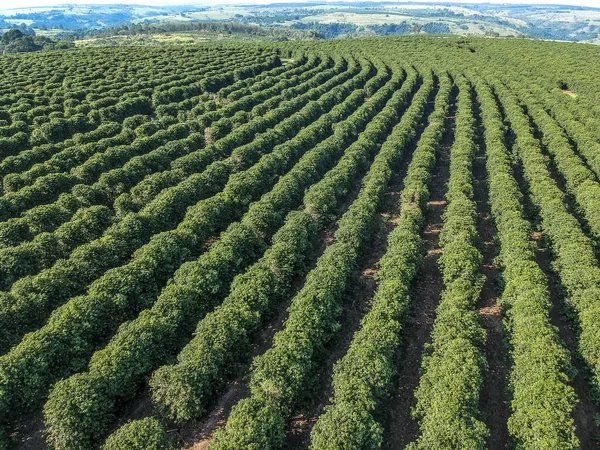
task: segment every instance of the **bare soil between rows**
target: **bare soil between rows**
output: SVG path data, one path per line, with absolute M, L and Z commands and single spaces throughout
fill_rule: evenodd
M 597 405 L 594 401 L 588 380 L 589 372 L 584 362 L 577 354 L 577 338 L 566 312 L 569 307 L 565 303 L 561 291 L 560 282 L 557 275 L 552 268 L 551 254 L 544 244 L 544 238 L 542 233 L 534 232 L 533 237 L 537 244 L 536 253 L 536 261 L 547 276 L 551 303 L 550 318 L 551 324 L 558 328 L 560 338 L 571 353 L 571 362 L 578 373 L 570 382 L 579 400 L 575 406 L 572 413 L 575 424 L 575 433 L 580 442 L 582 449 L 589 449 L 600 448 L 600 429 L 596 424 L 595 418 L 600 411 Z
M 444 286 L 438 264 L 438 260 L 441 255 L 441 249 L 439 245 L 439 234 L 443 224 L 442 215 L 447 203 L 445 199 L 446 185 L 449 178 L 449 152 L 453 141 L 456 105 L 452 102 L 449 114 L 447 128 L 431 179 L 430 198 L 427 204 L 425 214 L 425 227 L 422 238 L 426 254 L 421 272 L 411 291 L 413 303 L 404 331 L 402 343 L 397 360 L 398 371 L 393 392 L 387 406 L 387 415 L 384 420 L 383 449 L 401 449 L 417 438 L 419 424 L 412 418 L 411 410 L 416 404 L 414 393 L 419 381 L 422 355 L 425 344 L 429 341 L 435 317 L 435 312 Z
M 478 311 L 485 327 L 487 335 L 484 351 L 488 365 L 487 369 L 483 375 L 483 382 L 480 393 L 479 406 L 484 422 L 491 433 L 487 441 L 488 449 L 494 450 L 506 449 L 509 441 L 507 423 L 510 413 L 507 389 L 507 375 L 508 371 L 507 350 L 504 341 L 504 334 L 502 313 L 498 304 L 499 296 L 497 285 L 499 274 L 494 259 L 497 253 L 497 246 L 495 240 L 496 230 L 490 211 L 488 177 L 486 166 L 486 151 L 479 105 L 475 97 L 473 98 L 474 112 L 477 128 L 476 139 L 479 150 L 473 162 L 473 173 L 474 199 L 476 203 L 478 216 L 477 227 L 479 235 L 482 241 L 482 250 L 483 258 L 481 270 L 485 277 L 484 283 L 477 306 Z
M 350 283 L 344 301 L 344 311 L 340 321 L 341 330 L 328 347 L 328 352 L 323 361 L 319 362 L 318 385 L 317 391 L 312 395 L 310 403 L 303 408 L 292 420 L 291 424 L 286 433 L 285 450 L 299 450 L 308 448 L 310 441 L 310 434 L 314 425 L 327 404 L 332 392 L 331 380 L 334 364 L 346 354 L 351 343 L 355 332 L 359 329 L 360 321 L 367 312 L 377 286 L 374 277 L 378 269 L 377 263 L 385 253 L 387 246 L 387 239 L 389 234 L 395 227 L 400 211 L 399 200 L 404 178 L 421 134 L 426 124 L 422 123 L 414 140 L 407 149 L 399 168 L 394 173 L 385 194 L 375 226 L 375 232 L 370 246 L 362 258 L 363 262 L 350 278 Z M 429 116 L 433 109 L 433 102 L 429 102 L 425 116 Z

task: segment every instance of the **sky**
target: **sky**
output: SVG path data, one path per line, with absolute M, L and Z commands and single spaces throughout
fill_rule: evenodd
M 208 5 L 229 4 L 254 4 L 275 3 L 283 1 L 288 2 L 295 0 L 70 0 L 0 0 L 0 9 L 31 7 L 32 6 L 51 6 L 59 4 L 116 4 L 114 3 L 127 4 L 157 5 L 200 4 Z M 600 0 L 440 0 L 444 3 L 496 3 L 545 4 L 556 4 L 600 7 Z M 424 0 L 433 3 L 437 3 L 434 1 Z

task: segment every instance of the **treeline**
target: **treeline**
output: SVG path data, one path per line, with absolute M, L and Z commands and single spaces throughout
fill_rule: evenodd
M 401 23 L 396 23 L 372 25 L 363 26 L 350 23 L 324 23 L 314 22 L 296 23 L 292 24 L 290 28 L 298 30 L 313 30 L 318 33 L 318 36 L 327 39 L 343 37 L 389 36 L 394 35 L 404 35 L 423 32 L 429 34 L 450 34 L 450 29 L 447 24 L 436 22 L 429 22 L 423 25 L 414 24 L 404 21 Z
M 294 39 L 313 38 L 317 37 L 316 33 L 308 31 L 307 32 L 285 27 L 264 27 L 256 25 L 232 22 L 204 21 L 195 21 L 191 22 L 151 23 L 126 24 L 116 27 L 104 28 L 93 30 L 79 30 L 73 34 L 80 39 L 116 36 L 129 36 L 168 33 L 203 32 L 255 36 L 272 38 L 284 40 L 287 39 Z
M 73 42 L 68 40 L 53 40 L 47 37 L 35 36 L 35 33 L 27 33 L 17 29 L 11 29 L 4 33 L 0 39 L 0 54 L 4 54 L 28 52 L 32 52 L 44 50 L 66 49 L 74 47 Z
M 407 22 L 361 26 L 350 23 L 341 23 L 297 22 L 288 27 L 268 24 L 265 26 L 236 22 L 204 21 L 192 21 L 190 22 L 150 23 L 125 24 L 120 26 L 93 30 L 80 30 L 70 34 L 78 39 L 97 38 L 106 38 L 116 36 L 129 36 L 171 33 L 205 33 L 233 35 L 241 35 L 267 38 L 277 40 L 319 39 L 328 39 L 344 37 L 407 35 L 413 33 L 442 34 L 450 34 L 451 30 L 447 24 L 436 22 L 430 22 L 423 25 L 414 24 Z

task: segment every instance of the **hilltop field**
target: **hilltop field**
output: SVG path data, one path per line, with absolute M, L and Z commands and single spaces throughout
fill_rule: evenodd
M 212 41 L 190 45 L 95 47 L 3 55 L 0 64 L 0 449 L 44 450 L 279 449 L 343 450 L 358 449 L 593 449 L 599 444 L 600 330 L 600 60 L 598 46 L 533 40 L 419 36 L 277 42 Z

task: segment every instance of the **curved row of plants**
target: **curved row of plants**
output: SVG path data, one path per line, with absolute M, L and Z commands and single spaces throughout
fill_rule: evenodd
M 178 174 L 183 172 L 180 182 L 184 181 L 193 172 L 184 158 L 176 156 L 195 154 L 194 149 L 202 147 L 203 139 L 199 133 L 193 133 L 188 137 L 178 141 L 169 142 L 165 145 L 142 156 L 134 158 L 120 169 L 108 171 L 101 176 L 99 182 L 93 185 L 88 189 L 87 196 L 90 200 L 113 197 L 128 186 L 143 178 L 148 171 L 160 170 L 179 162 Z M 55 261 L 64 254 L 59 253 L 52 239 L 46 234 L 38 237 L 44 245 L 33 246 L 28 243 L 9 249 L 0 250 L 0 260 L 5 253 L 10 260 L 10 264 L 4 265 L 0 271 L 0 284 L 7 289 L 13 282 L 26 275 L 34 274 Z M 277 109 L 262 119 L 263 125 L 258 131 L 262 129 L 270 122 L 281 120 L 278 124 L 281 128 L 285 123 L 285 113 L 295 111 L 320 94 L 327 86 L 315 80 L 316 86 L 322 85 L 322 89 L 316 91 L 310 90 L 308 94 L 299 96 L 285 108 Z M 205 149 L 203 162 L 195 161 L 194 169 L 200 172 L 213 161 L 219 161 L 219 157 L 225 157 L 236 149 L 235 133 L 218 141 L 215 145 L 219 150 L 210 152 L 213 148 Z M 162 188 L 154 195 L 146 199 L 146 204 L 170 186 L 161 186 Z M 291 137 L 295 130 L 287 129 L 287 133 L 278 135 L 280 142 L 283 137 Z M 37 263 L 27 265 L 26 261 L 34 261 Z M 17 221 L 13 221 L 11 225 L 16 227 Z M 119 205 L 123 204 L 126 199 L 121 199 Z M 266 151 L 269 147 L 263 146 L 262 150 Z M 300 114 L 295 114 L 296 122 L 298 118 Z M 110 199 L 102 202 L 110 204 Z M 231 163 L 233 172 L 236 166 Z M 91 201 L 86 203 L 95 203 Z
M 126 93 L 114 104 L 104 105 L 98 109 L 93 109 L 89 106 L 79 105 L 81 108 L 75 110 L 73 115 L 67 118 L 61 117 L 62 113 L 57 111 L 47 116 L 49 120 L 35 126 L 29 135 L 22 131 L 8 138 L 0 138 L 0 146 L 5 156 L 27 149 L 28 145 L 35 146 L 64 140 L 69 138 L 78 132 L 87 131 L 106 121 L 121 121 L 127 117 L 145 110 L 148 115 L 152 110 L 152 100 L 148 95 L 153 92 L 150 90 Z M 229 73 L 223 70 L 228 67 L 235 67 L 236 62 L 243 65 L 254 63 L 255 67 L 250 71 L 242 73 L 242 77 L 279 64 L 279 59 L 275 56 L 266 61 L 259 55 L 246 56 L 242 55 L 238 58 L 228 59 L 222 55 L 207 62 L 206 66 L 199 70 L 204 76 L 201 81 L 190 84 L 185 82 L 185 89 L 193 93 L 204 88 L 205 84 L 216 78 L 220 81 L 216 86 L 229 84 L 234 81 L 234 68 Z M 15 121 L 19 119 L 23 122 L 28 118 L 21 112 L 11 114 L 11 120 Z M 26 103 L 27 110 L 31 109 L 31 103 Z
M 389 234 L 386 252 L 378 263 L 379 270 L 376 275 L 378 286 L 372 301 L 370 310 L 361 321 L 360 329 L 356 332 L 346 355 L 335 365 L 332 378 L 333 392 L 330 403 L 316 423 L 311 434 L 311 449 L 368 449 L 381 447 L 383 431 L 380 418 L 382 403 L 390 394 L 395 368 L 395 355 L 399 346 L 404 322 L 410 303 L 409 289 L 417 275 L 423 261 L 424 251 L 420 235 L 424 222 L 424 210 L 428 200 L 432 172 L 445 130 L 452 85 L 448 74 L 440 74 L 440 87 L 435 100 L 435 108 L 413 154 L 403 185 L 400 201 L 400 214 L 396 228 Z
M 111 138 L 117 140 L 111 145 L 118 145 L 132 142 L 135 136 L 128 127 L 124 127 L 125 121 L 123 123 L 111 122 L 101 124 L 93 130 L 86 133 L 77 133 L 70 139 L 58 144 L 48 144 L 31 149 L 5 159 L 0 164 L 0 174 L 3 178 L 3 192 L 16 191 L 20 187 L 15 185 L 12 179 L 17 173 L 32 169 L 37 164 L 41 165 L 46 161 L 52 158 L 59 160 L 73 158 L 78 158 L 78 149 L 80 149 L 84 156 L 91 154 L 96 146 L 101 150 L 105 142 Z M 63 153 L 60 157 L 56 155 Z
M 169 417 L 175 420 L 183 420 L 200 416 L 216 390 L 234 373 L 238 366 L 235 362 L 243 361 L 248 352 L 245 346 L 250 336 L 259 329 L 264 319 L 289 292 L 291 280 L 296 271 L 284 270 L 285 267 L 296 267 L 306 256 L 301 246 L 290 253 L 290 248 L 283 244 L 270 249 L 263 260 L 251 268 L 233 285 L 231 294 L 218 309 L 198 324 L 194 338 L 179 355 L 177 364 L 164 367 L 155 373 L 151 381 L 153 397 Z M 354 181 L 352 177 L 356 170 L 354 165 L 378 149 L 377 145 L 384 139 L 401 112 L 405 109 L 416 86 L 416 73 L 412 72 L 404 86 L 393 97 L 381 114 L 375 117 L 355 143 L 349 147 L 338 168 L 332 169 L 321 182 L 312 187 L 304 197 L 304 213 L 294 213 L 291 226 L 309 220 L 321 228 L 335 216 L 340 196 L 346 194 Z M 272 277 L 279 273 L 278 264 L 269 266 L 269 276 L 258 285 L 256 283 L 266 266 L 274 261 L 280 261 L 285 276 Z M 227 337 L 226 342 L 219 346 L 212 346 L 212 330 L 220 330 L 219 336 Z M 233 312 L 239 308 L 253 311 L 252 315 L 233 318 Z M 382 99 L 372 97 L 378 104 Z M 352 162 L 352 166 L 347 166 L 347 161 Z
M 66 172 L 85 162 L 89 158 L 97 153 L 104 153 L 109 147 L 101 148 L 95 140 L 94 145 L 83 146 L 79 144 L 75 149 L 71 146 L 57 153 L 42 163 L 37 163 L 27 170 L 19 173 L 12 172 L 4 177 L 3 182 L 5 192 L 14 192 L 34 183 L 37 178 L 55 172 Z M 230 117 L 237 112 L 242 110 L 249 111 L 256 105 L 278 94 L 282 89 L 302 83 L 324 69 L 322 66 L 312 67 L 309 65 L 296 68 L 304 73 L 300 76 L 294 77 L 294 84 L 291 84 L 289 78 L 294 73 L 289 71 L 283 72 L 279 75 L 283 80 L 277 82 L 279 78 L 271 77 L 267 80 L 271 86 L 265 86 L 265 81 L 255 83 L 261 89 L 257 92 L 239 99 L 239 101 L 226 104 L 221 108 L 210 113 L 214 121 L 221 117 Z M 152 128 L 145 124 L 151 121 L 150 116 L 143 116 L 143 124 L 133 130 L 135 134 L 128 132 L 133 139 L 148 136 Z M 203 107 L 203 112 L 216 108 L 217 103 L 210 104 L 205 94 L 185 100 L 190 101 L 197 99 L 207 99 L 198 105 Z M 160 107 L 156 107 L 156 113 L 159 118 L 164 116 L 177 118 L 182 123 L 188 122 L 180 119 L 177 111 L 173 111 L 173 114 L 160 114 Z M 172 104 L 177 106 L 179 112 L 185 107 L 185 101 Z M 119 126 L 118 122 L 110 122 L 105 125 Z M 86 170 L 82 169 L 74 169 L 75 174 Z M 87 135 L 83 134 L 80 139 L 86 139 Z M 124 120 L 122 125 L 128 125 L 128 121 Z M 309 62 L 316 63 L 316 58 Z M 253 80 L 258 77 L 254 77 L 246 80 Z M 160 105 L 165 108 L 170 105 Z M 287 66 L 279 66 L 278 69 Z
M 333 135 L 317 145 L 303 156 L 298 164 L 287 174 L 281 178 L 272 190 L 251 206 L 240 222 L 231 224 L 215 243 L 198 260 L 185 264 L 175 273 L 173 281 L 161 294 L 152 308 L 144 312 L 135 320 L 122 327 L 106 348 L 93 355 L 88 371 L 57 383 L 50 395 L 44 411 L 51 441 L 56 448 L 85 448 L 100 438 L 117 405 L 124 400 L 134 397 L 139 386 L 154 368 L 165 362 L 167 357 L 181 348 L 192 332 L 194 324 L 199 320 L 225 296 L 233 277 L 257 259 L 267 246 L 274 233 L 282 224 L 287 213 L 300 202 L 305 189 L 320 178 L 331 165 L 344 154 L 346 147 L 382 107 L 398 86 L 400 79 L 396 78 L 381 89 L 380 93 L 361 106 L 345 120 L 343 127 L 337 127 Z M 297 248 L 304 259 L 305 244 Z M 286 248 L 293 243 L 286 239 Z M 215 328 L 210 333 L 221 334 Z M 277 272 L 282 279 L 283 272 Z
M 547 91 L 534 84 L 529 84 L 521 89 L 527 89 L 527 100 L 533 100 L 549 114 L 556 120 L 558 126 L 564 130 L 568 136 L 576 144 L 576 148 L 596 177 L 600 177 L 600 137 L 599 130 L 594 130 L 594 125 L 591 118 L 586 115 L 586 111 L 581 108 L 574 108 L 573 99 L 565 95 L 561 91 L 560 96 Z
M 436 313 L 430 344 L 426 348 L 423 356 L 421 377 L 415 393 L 417 403 L 412 414 L 419 420 L 420 436 L 408 447 L 412 449 L 455 448 L 484 449 L 489 431 L 480 418 L 479 395 L 486 363 L 482 347 L 487 335 L 474 308 L 480 296 L 484 278 L 481 272 L 482 255 L 478 247 L 479 241 L 476 204 L 473 197 L 473 161 L 478 150 L 475 138 L 475 120 L 473 115 L 472 88 L 468 80 L 461 74 L 454 79 L 458 87 L 456 122 L 454 141 L 450 150 L 450 174 L 446 196 L 447 202 L 440 238 L 442 253 L 439 260 L 444 287 Z
M 564 179 L 566 192 L 572 196 L 576 203 L 577 207 L 597 245 L 600 244 L 600 185 L 597 176 L 587 163 L 575 150 L 569 141 L 568 137 L 559 124 L 540 105 L 538 99 L 520 90 L 519 98 L 522 105 L 526 106 L 528 114 L 541 134 L 541 142 L 549 154 L 559 174 Z M 514 90 L 516 86 L 508 84 Z M 586 147 L 577 147 L 578 150 Z M 593 163 L 593 159 L 587 160 Z
M 241 79 L 232 84 L 221 89 L 216 94 L 217 99 L 226 99 L 233 101 L 266 88 L 270 87 L 276 83 L 278 78 L 284 74 L 287 79 L 301 74 L 308 69 L 312 69 L 321 63 L 322 59 L 329 59 L 329 56 L 313 52 L 309 54 L 300 54 L 278 67 L 269 71 L 264 71 L 252 78 Z
M 223 190 L 216 195 L 199 202 L 188 210 L 184 219 L 175 230 L 154 235 L 148 244 L 139 249 L 128 264 L 112 269 L 88 286 L 86 295 L 72 298 L 54 311 L 49 321 L 41 328 L 25 336 L 21 342 L 0 359 L 0 422 L 5 426 L 35 408 L 43 399 L 50 385 L 57 380 L 84 368 L 88 358 L 98 346 L 103 344 L 122 322 L 132 319 L 142 310 L 152 306 L 162 287 L 178 267 L 190 257 L 196 257 L 204 250 L 206 241 L 242 215 L 250 204 L 272 188 L 278 177 L 286 173 L 305 152 L 333 133 L 334 124 L 348 117 L 364 100 L 364 92 L 356 89 L 359 85 L 342 86 L 333 93 L 334 108 L 307 127 L 295 138 L 275 148 L 273 152 L 265 155 L 250 169 L 232 176 Z M 363 74 L 363 82 L 370 77 L 368 71 Z
M 262 55 L 266 57 L 276 55 L 273 51 L 254 46 L 246 49 L 202 46 L 194 48 L 173 48 L 166 54 L 155 49 L 139 49 L 135 52 L 112 49 L 93 51 L 59 52 L 55 54 L 34 55 L 30 54 L 25 58 L 3 59 L 2 68 L 9 86 L 1 88 L 2 96 L 1 105 L 6 116 L 2 118 L 10 121 L 12 116 L 23 112 L 36 113 L 34 117 L 42 117 L 48 109 L 65 108 L 65 112 L 80 105 L 84 107 L 90 103 L 110 96 L 113 104 L 118 103 L 118 98 L 125 94 L 159 86 L 173 86 L 196 81 L 201 77 L 194 75 L 198 70 L 202 70 L 213 59 L 227 57 L 234 59 L 244 58 L 244 54 L 252 57 Z
M 242 143 L 253 138 L 255 133 L 274 133 L 269 128 L 286 119 L 294 120 L 294 113 L 311 99 L 316 99 L 320 93 L 325 92 L 321 88 L 343 82 L 358 70 L 355 64 L 348 71 L 344 71 L 345 61 L 341 58 L 335 68 L 317 73 L 313 80 L 297 86 L 295 93 L 308 95 L 301 95 L 266 114 L 256 113 L 254 119 L 239 127 L 234 135 L 225 140 L 223 144 L 218 141 L 213 143 L 219 147 L 194 144 L 188 154 L 170 161 L 170 165 L 182 169 L 178 171 L 165 170 L 166 178 L 170 180 L 169 175 L 176 175 L 172 183 L 152 185 L 154 189 L 149 192 L 147 187 L 151 181 L 145 178 L 132 188 L 132 193 L 144 193 L 142 206 L 151 201 L 161 190 L 185 180 L 185 173 L 201 172 L 211 161 L 228 156 L 228 151 L 232 151 L 237 143 Z M 16 218 L 0 223 L 0 236 L 5 236 L 13 242 L 22 235 L 27 236 L 33 232 L 30 228 L 39 229 L 38 224 L 45 223 L 43 231 L 51 231 L 60 222 L 60 218 L 68 219 L 81 207 L 102 202 L 108 206 L 117 194 L 125 189 L 120 182 L 124 180 L 131 186 L 132 175 L 142 175 L 148 170 L 140 171 L 140 165 L 144 170 L 144 161 L 152 162 L 152 158 L 167 152 L 168 148 L 159 147 L 156 151 L 142 157 L 133 158 L 122 167 L 114 169 L 99 176 L 99 180 L 91 186 L 83 185 L 75 186 L 70 193 L 61 194 L 55 203 L 37 206 L 24 213 L 22 217 Z M 115 201 L 114 206 L 117 211 L 129 211 L 127 207 L 133 202 L 124 191 Z M 276 106 L 281 98 L 269 99 L 269 106 Z M 140 126 L 151 125 L 154 132 L 160 131 L 154 125 L 143 122 Z M 163 118 L 166 124 L 172 123 L 173 118 Z M 189 143 L 194 143 L 198 139 L 192 138 Z M 189 141 L 184 139 L 180 144 L 185 144 Z M 189 126 L 194 126 L 192 120 Z M 277 135 L 282 139 L 286 137 Z
M 112 212 L 107 206 L 92 206 L 81 208 L 76 212 L 71 220 L 58 227 L 53 233 L 44 233 L 37 236 L 32 240 L 15 247 L 11 247 L 0 249 L 0 286 L 4 289 L 8 289 L 13 282 L 26 275 L 36 273 L 42 268 L 51 266 L 56 260 L 67 257 L 77 247 L 100 237 L 103 233 L 113 222 Z
M 181 70 L 154 77 L 152 84 L 143 87 L 136 83 L 121 83 L 121 89 L 114 89 L 115 85 L 111 83 L 93 94 L 86 89 L 80 90 L 73 88 L 72 84 L 63 82 L 49 98 L 47 89 L 38 89 L 34 95 L 22 93 L 5 113 L 10 117 L 5 117 L 15 123 L 25 123 L 31 134 L 31 145 L 38 145 L 48 141 L 59 141 L 70 136 L 69 129 L 60 125 L 68 125 L 72 118 L 82 118 L 92 124 L 99 120 L 103 122 L 112 116 L 122 118 L 128 114 L 130 99 L 147 98 L 152 104 L 153 92 L 169 91 L 192 85 L 200 80 L 216 76 L 222 76 L 222 72 L 234 72 L 226 70 L 238 64 L 243 66 L 267 61 L 278 64 L 276 56 L 265 58 L 259 53 L 251 52 L 246 55 L 240 53 L 233 55 L 215 53 L 183 65 L 187 72 Z M 66 99 L 60 97 L 59 91 L 68 90 Z M 157 106 L 161 102 L 153 102 Z M 226 77 L 231 80 L 232 75 Z
M 62 86 L 54 91 L 50 102 L 56 101 L 55 96 L 61 90 L 67 88 L 68 99 L 53 103 L 49 106 L 35 106 L 36 102 L 43 104 L 48 103 L 48 91 L 38 88 L 34 94 L 24 94 L 14 103 L 19 109 L 12 115 L 7 111 L 2 111 L 2 118 L 13 122 L 12 126 L 28 129 L 28 122 L 35 122 L 31 141 L 37 146 L 16 156 L 9 156 L 1 162 L 23 162 L 27 163 L 29 159 L 38 160 L 58 149 L 64 148 L 65 143 L 60 140 L 67 138 L 78 131 L 86 131 L 108 120 L 121 120 L 131 114 L 136 114 L 141 102 L 147 107 L 149 97 L 154 89 L 143 88 L 137 83 L 126 83 L 128 87 L 120 91 L 107 91 L 104 95 L 92 94 L 72 89 L 71 83 L 67 84 Z M 218 74 L 227 66 L 238 63 L 242 65 L 258 61 L 249 73 L 255 73 L 265 67 L 279 64 L 279 59 L 271 57 L 261 64 L 266 59 L 252 51 L 247 55 L 240 54 L 232 59 L 224 55 L 215 54 L 205 60 L 182 63 L 183 68 L 201 74 Z M 199 78 L 184 71 L 177 75 L 172 72 L 163 78 L 159 76 L 150 83 L 144 83 L 159 90 L 158 85 L 169 80 L 178 80 L 165 83 L 162 88 L 173 84 L 180 84 L 187 88 L 191 81 Z M 42 144 L 49 141 L 58 144 Z M 21 137 L 26 134 L 21 132 Z
M 325 351 L 325 346 L 338 329 L 344 293 L 348 280 L 370 238 L 378 208 L 393 171 L 397 168 L 409 145 L 416 135 L 418 123 L 423 120 L 427 102 L 430 98 L 434 87 L 433 76 L 425 72 L 423 83 L 400 122 L 392 131 L 382 146 L 363 182 L 363 186 L 357 198 L 340 220 L 332 242 L 318 260 L 316 268 L 310 271 L 302 288 L 292 301 L 284 328 L 275 334 L 272 348 L 253 360 L 250 383 L 251 396 L 242 400 L 235 405 L 225 425 L 216 432 L 210 446 L 211 449 L 233 449 L 254 447 L 263 449 L 280 448 L 283 443 L 285 425 L 305 395 L 310 391 L 309 387 L 316 374 L 315 359 Z
M 132 211 L 137 212 L 155 195 L 161 190 L 174 185 L 204 168 L 207 160 L 222 158 L 230 154 L 235 147 L 245 144 L 253 145 L 267 133 L 274 134 L 274 126 L 282 128 L 287 122 L 283 119 L 290 115 L 290 120 L 301 104 L 300 102 L 315 98 L 315 89 L 327 84 L 340 83 L 353 77 L 360 70 L 356 60 L 351 60 L 348 68 L 344 58 L 336 58 L 334 66 L 330 67 L 330 61 L 326 60 L 314 69 L 307 72 L 298 77 L 299 84 L 289 86 L 277 95 L 263 97 L 263 101 L 255 105 L 249 112 L 249 120 L 244 124 L 245 119 L 237 114 L 228 120 L 229 112 L 237 108 L 237 102 L 226 104 L 219 111 L 209 112 L 195 119 L 203 126 L 205 135 L 209 140 L 209 145 L 205 148 L 176 159 L 171 162 L 169 170 L 153 173 L 143 179 L 128 193 L 124 193 L 115 202 L 115 210 L 121 214 Z M 273 134 L 279 144 L 286 136 Z M 281 88 L 287 84 L 282 83 Z M 222 115 L 221 119 L 215 120 Z
M 97 152 L 77 167 L 70 168 L 70 171 L 56 172 L 52 171 L 35 179 L 33 184 L 26 186 L 15 192 L 9 192 L 0 198 L 0 205 L 3 213 L 1 217 L 5 220 L 41 203 L 55 201 L 61 193 L 92 183 L 100 178 L 108 176 L 104 173 L 121 166 L 136 157 L 134 164 L 144 166 L 144 162 L 151 165 L 147 170 L 128 173 L 129 177 L 121 177 L 119 181 L 127 188 L 127 183 L 132 186 L 142 179 L 138 176 L 153 172 L 152 162 L 155 156 L 152 151 L 171 141 L 186 138 L 190 132 L 203 131 L 200 121 L 192 119 L 180 124 L 176 118 L 164 117 L 163 120 L 140 124 L 140 128 L 150 127 L 152 134 L 143 133 L 129 145 L 107 148 L 103 151 Z M 149 103 L 135 110 L 147 115 L 152 112 Z M 176 153 L 173 157 L 184 156 Z M 48 161 L 48 165 L 52 166 L 52 161 Z
M 151 78 L 134 79 L 133 84 L 131 76 L 147 76 L 155 74 L 160 81 L 161 76 L 174 83 L 193 76 L 194 69 L 201 68 L 210 57 L 228 56 L 232 58 L 240 57 L 242 51 L 255 56 L 262 54 L 273 55 L 272 51 L 257 47 L 244 49 L 220 46 L 203 46 L 194 48 L 172 48 L 167 55 L 157 49 L 138 49 L 138 52 L 131 52 L 123 49 L 97 50 L 38 55 L 29 54 L 26 58 L 16 58 L 2 62 L 7 76 L 12 77 L 7 86 L 0 87 L 2 95 L 7 99 L 3 103 L 7 110 L 19 110 L 14 104 L 22 99 L 27 99 L 30 103 L 43 105 L 48 103 L 55 104 L 68 98 L 84 98 L 89 101 L 88 94 L 92 94 L 92 98 L 108 91 L 114 91 L 118 94 L 166 84 L 164 80 L 160 82 Z M 35 90 L 31 89 L 31 80 L 39 80 Z
M 61 169 L 66 162 L 70 163 L 74 157 L 79 161 L 83 162 L 78 152 L 79 148 L 86 155 L 85 149 L 81 149 L 82 145 L 88 143 L 96 141 L 98 135 L 102 136 L 110 130 L 121 126 L 118 122 L 101 123 L 95 130 L 84 133 L 77 133 L 71 138 L 55 143 L 39 145 L 29 150 L 23 151 L 16 155 L 5 158 L 0 164 L 0 174 L 6 178 L 3 183 L 5 190 L 17 190 L 22 184 L 10 179 L 5 175 L 32 170 L 31 175 L 36 175 L 48 167 L 44 162 L 52 158 Z M 210 106 L 210 93 L 205 93 L 195 98 L 203 101 L 199 104 Z M 262 73 L 265 74 L 282 75 L 282 69 L 287 69 L 287 64 Z M 136 116 L 128 117 L 121 123 L 126 128 L 132 128 L 128 123 Z M 306 61 L 307 67 L 316 62 L 317 58 Z M 27 112 L 31 114 L 37 108 L 33 108 Z M 66 109 L 75 113 L 75 108 Z M 91 104 L 90 109 L 97 109 Z M 253 78 L 259 80 L 260 75 Z M 136 83 L 130 83 L 126 86 L 132 85 Z M 121 95 L 120 92 L 113 95 Z M 158 80 L 163 79 L 158 76 Z M 47 113 L 55 112 L 43 111 Z M 180 103 L 185 104 L 185 101 Z
M 491 210 L 498 232 L 500 252 L 496 262 L 501 269 L 503 287 L 501 305 L 509 334 L 511 364 L 510 375 L 511 407 L 512 413 L 508 421 L 508 431 L 515 440 L 518 449 L 579 449 L 579 442 L 576 436 L 572 414 L 576 401 L 576 395 L 570 383 L 572 372 L 569 353 L 563 346 L 558 335 L 558 330 L 550 323 L 550 311 L 552 306 L 548 289 L 548 279 L 535 260 L 535 243 L 531 235 L 532 226 L 524 216 L 521 193 L 512 170 L 511 159 L 505 144 L 504 125 L 493 93 L 486 83 L 479 81 L 476 87 L 480 105 L 486 148 Z
M 307 98 L 300 99 L 308 105 L 273 129 L 270 140 L 257 140 L 251 148 L 243 148 L 225 161 L 216 161 L 204 171 L 193 175 L 177 185 L 162 191 L 138 213 L 127 215 L 108 229 L 100 238 L 76 248 L 67 259 L 60 260 L 53 266 L 32 277 L 26 277 L 16 282 L 10 291 L 0 293 L 0 317 L 2 340 L 0 348 L 6 349 L 9 344 L 14 343 L 26 332 L 42 324 L 52 309 L 70 297 L 82 292 L 88 284 L 102 275 L 105 271 L 122 263 L 150 240 L 154 234 L 174 228 L 189 207 L 201 200 L 217 193 L 224 187 L 231 174 L 235 174 L 256 163 L 263 154 L 268 154 L 280 140 L 292 139 L 305 125 L 312 124 L 301 132 L 312 139 L 314 129 L 324 137 L 331 131 L 322 125 L 333 122 L 332 115 L 322 123 L 316 119 L 337 103 L 342 96 L 348 95 L 370 76 L 370 66 L 340 86 L 334 86 L 346 78 L 342 72 L 339 79 L 335 78 L 306 94 L 320 99 L 311 101 Z
M 131 173 L 132 180 L 128 185 L 135 181 L 136 171 L 143 172 L 145 164 L 150 168 L 182 155 L 203 147 L 204 141 L 202 134 L 197 131 L 190 133 L 185 125 L 180 124 L 170 130 L 162 129 L 145 143 L 150 143 L 149 153 L 142 156 L 134 156 L 130 161 L 124 160 L 127 156 L 126 146 L 118 146 L 112 155 L 117 156 L 120 151 L 122 161 L 112 161 L 113 165 L 124 165 L 110 170 L 110 174 L 101 175 L 100 180 L 92 185 L 82 184 L 75 185 L 61 174 L 51 174 L 55 181 L 65 181 L 65 186 L 53 186 L 43 181 L 20 197 L 23 202 L 41 203 L 23 212 L 20 217 L 14 217 L 0 223 L 0 235 L 7 246 L 14 246 L 33 237 L 43 231 L 50 232 L 70 219 L 75 212 L 82 207 L 103 204 L 110 207 L 111 192 L 125 187 L 117 183 Z M 44 196 L 35 201 L 36 191 L 46 189 L 45 198 L 59 196 L 53 203 L 44 203 Z M 13 196 L 13 200 L 20 200 L 18 195 Z M 158 145 L 157 149 L 151 150 L 153 145 Z M 67 192 L 61 192 L 61 188 L 66 188 Z M 177 140 L 170 141 L 171 137 Z

